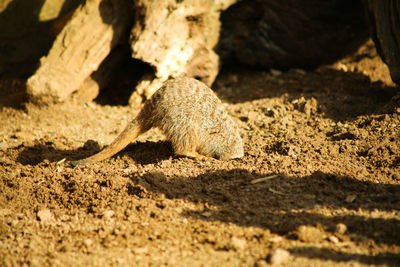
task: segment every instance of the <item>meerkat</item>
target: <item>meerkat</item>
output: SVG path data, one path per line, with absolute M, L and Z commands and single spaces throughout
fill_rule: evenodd
M 212 157 L 223 160 L 241 158 L 244 154 L 243 145 L 237 126 L 228 114 L 220 100 L 214 92 L 203 83 L 194 78 L 181 78 L 171 79 L 164 83 L 145 103 L 136 118 L 131 121 L 117 138 L 108 146 L 101 151 L 87 158 L 71 162 L 72 166 L 90 164 L 107 158 L 112 156 L 120 151 L 141 134 L 149 130 L 153 127 L 158 127 L 172 144 L 175 154 L 192 158 Z

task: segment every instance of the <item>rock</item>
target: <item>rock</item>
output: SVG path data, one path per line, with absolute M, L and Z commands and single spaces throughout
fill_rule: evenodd
M 351 203 L 355 201 L 353 200 L 355 200 L 357 196 L 354 194 L 350 194 L 352 195 L 348 195 L 345 200 L 346 203 Z
M 273 243 L 278 243 L 283 241 L 283 238 L 280 236 L 274 236 L 270 238 L 269 241 Z
M 90 248 L 92 246 L 93 242 L 93 240 L 89 239 L 85 239 L 83 242 L 83 243 L 86 248 Z
M 231 238 L 231 243 L 232 247 L 233 247 L 237 250 L 242 250 L 246 247 L 247 243 L 247 241 L 245 239 L 234 237 Z
M 100 215 L 100 217 L 106 220 L 110 220 L 114 215 L 116 213 L 112 210 L 107 210 L 103 212 Z
M 303 225 L 298 228 L 297 233 L 298 239 L 304 242 L 319 242 L 323 240 L 324 238 L 324 233 L 316 227 Z
M 342 223 L 339 223 L 336 225 L 336 229 L 335 229 L 337 233 L 342 234 L 343 234 L 347 231 L 347 227 L 346 225 Z
M 300 110 L 298 111 L 304 112 L 307 116 L 308 117 L 317 113 L 318 109 L 318 104 L 317 100 L 313 97 L 309 99 L 304 99 L 306 98 L 302 97 L 301 98 L 293 100 L 292 103 L 295 109 Z
M 270 68 L 270 72 L 272 76 L 277 77 L 275 76 L 280 76 L 282 73 L 282 71 L 278 70 L 272 68 L 271 70 Z
M 279 265 L 284 263 L 288 261 L 290 257 L 290 253 L 286 250 L 284 249 L 278 248 L 270 255 L 269 262 L 273 265 Z
M 99 151 L 100 149 L 100 145 L 96 141 L 89 139 L 91 140 L 88 140 L 84 143 L 83 148 L 84 150 L 93 151 Z
M 206 211 L 202 213 L 203 216 L 207 218 L 212 216 L 212 212 L 208 211 Z
M 45 223 L 51 224 L 55 222 L 55 220 L 54 216 L 50 210 L 46 208 L 44 209 L 42 209 L 37 212 L 37 218 L 38 218 L 40 222 Z
M 331 240 L 331 242 L 336 244 L 339 243 L 339 239 L 335 236 L 331 236 L 327 239 L 329 239 L 330 242 Z
M 136 247 L 138 248 L 133 248 L 132 251 L 134 254 L 144 254 L 148 253 L 148 250 L 150 250 L 146 247 Z
M 268 266 L 267 262 L 263 259 L 258 260 L 255 264 L 255 267 L 264 267 Z
M 66 214 L 65 214 L 61 216 L 60 219 L 63 223 L 64 222 L 70 221 L 70 216 Z

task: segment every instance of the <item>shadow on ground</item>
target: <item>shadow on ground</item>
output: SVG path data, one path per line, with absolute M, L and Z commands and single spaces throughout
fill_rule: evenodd
M 398 266 L 400 263 L 400 255 L 392 253 L 380 253 L 376 255 L 366 255 L 355 253 L 345 253 L 322 248 L 312 247 L 303 248 L 305 247 L 301 248 L 290 249 L 291 253 L 299 257 L 304 257 L 312 259 L 318 258 L 320 259 L 336 261 L 345 262 L 352 262 L 356 261 L 365 264 L 387 265 L 390 266 Z
M 259 71 L 247 71 L 245 75 L 240 74 L 236 71 L 231 69 L 227 69 L 220 75 L 224 77 L 235 77 L 225 81 L 217 82 L 214 87 L 219 96 L 225 101 L 233 103 L 241 103 L 258 99 L 286 96 L 287 100 L 290 102 L 301 97 L 308 99 L 315 98 L 318 104 L 318 112 L 336 121 L 345 120 L 354 120 L 357 116 L 375 114 L 382 114 L 392 112 L 391 105 L 400 104 L 399 87 L 395 87 L 387 86 L 380 82 L 371 82 L 369 78 L 361 73 L 340 71 L 333 69 L 323 69 L 305 72 L 305 71 L 293 69 L 275 76 L 270 73 L 265 73 L 261 76 Z
M 46 160 L 50 162 L 58 162 L 64 159 L 67 161 L 82 159 L 92 155 L 100 151 L 100 147 L 96 141 L 89 140 L 82 147 L 75 150 L 61 150 L 56 148 L 53 142 L 40 143 L 33 146 L 21 146 L 22 149 L 17 158 L 18 162 L 24 165 L 36 165 Z M 173 156 L 173 150 L 170 142 L 165 141 L 153 142 L 148 141 L 146 142 L 136 142 L 129 145 L 120 152 L 112 157 L 119 157 L 127 154 L 138 164 L 150 164 L 155 163 Z
M 164 195 L 170 199 L 187 199 L 195 203 L 201 202 L 218 208 L 214 210 L 207 210 L 197 211 L 187 210 L 182 213 L 185 216 L 208 221 L 221 221 L 247 227 L 253 226 L 263 228 L 291 239 L 297 239 L 297 229 L 302 225 L 316 226 L 321 228 L 326 235 L 337 235 L 343 240 L 351 240 L 357 242 L 369 242 L 390 245 L 400 245 L 400 219 L 376 217 L 367 214 L 379 211 L 396 212 L 400 211 L 400 186 L 388 184 L 378 184 L 362 181 L 349 177 L 343 177 L 332 174 L 317 172 L 305 177 L 292 177 L 284 175 L 279 175 L 275 178 L 258 183 L 250 182 L 261 177 L 256 173 L 250 173 L 246 170 L 238 169 L 229 171 L 212 171 L 196 177 L 166 177 L 161 173 L 152 173 L 141 175 L 133 175 L 131 179 L 137 188 L 130 191 L 132 195 L 139 194 L 143 198 L 143 192 L 151 192 Z M 356 261 L 367 263 L 395 265 L 400 262 L 400 255 L 387 253 L 371 256 L 352 254 L 313 247 L 293 249 L 293 254 L 304 257 L 328 259 L 336 261 Z M 335 228 L 340 223 L 344 224 L 348 227 L 345 233 L 337 234 Z M 353 200 L 349 201 L 347 196 L 352 196 Z M 143 184 L 148 186 L 142 189 Z M 319 208 L 325 212 L 320 213 Z

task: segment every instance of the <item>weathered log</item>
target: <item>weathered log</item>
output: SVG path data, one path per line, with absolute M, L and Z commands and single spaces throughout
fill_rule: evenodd
M 182 75 L 196 77 L 211 86 L 219 70 L 219 58 L 213 49 L 219 39 L 220 25 L 219 17 L 221 12 L 237 0 L 222 0 L 218 1 L 210 0 L 154 1 L 150 0 L 137 0 L 135 3 L 136 21 L 131 33 L 132 57 L 138 59 L 151 65 L 155 71 L 155 76 L 143 81 L 138 84 L 136 93 L 131 96 L 130 103 L 141 101 L 142 97 L 148 98 L 168 77 L 176 77 Z
M 38 103 L 47 103 L 56 102 L 64 100 L 73 92 L 79 89 L 82 85 L 100 65 L 110 52 L 119 42 L 127 32 L 131 24 L 131 18 L 132 12 L 129 0 L 87 0 L 84 4 L 77 9 L 57 37 L 54 42 L 47 56 L 42 58 L 40 66 L 35 73 L 27 80 L 27 92 L 31 100 Z
M 310 68 L 334 61 L 355 50 L 368 39 L 368 30 L 365 23 L 363 6 L 361 1 L 333 0 L 326 1 L 312 0 L 305 1 L 295 0 L 272 0 L 268 1 L 256 0 L 243 0 L 230 7 L 221 15 L 222 27 L 220 41 L 216 50 L 224 63 L 239 63 L 264 68 L 289 68 L 293 67 Z
M 25 78 L 34 72 L 41 57 L 46 54 L 54 41 L 54 37 L 49 32 L 54 22 L 76 8 L 81 0 L 31 0 L 27 1 L 23 0 L 0 0 L 0 74 L 5 74 L 12 77 Z
M 400 85 L 400 8 L 399 1 L 395 0 L 363 0 L 367 8 L 367 16 L 369 20 L 372 31 L 372 36 L 378 52 L 383 60 L 389 67 L 392 80 L 396 83 Z

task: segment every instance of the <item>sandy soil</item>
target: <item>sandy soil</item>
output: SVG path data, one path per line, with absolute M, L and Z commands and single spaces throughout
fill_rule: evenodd
M 143 136 L 114 157 L 86 167 L 71 168 L 64 160 L 77 159 L 92 154 L 111 142 L 138 110 L 122 105 L 103 105 L 101 101 L 82 104 L 71 102 L 43 108 L 27 105 L 15 107 L 22 97 L 23 81 L 1 78 L 0 87 L 0 266 L 7 266 L 234 266 L 266 266 L 271 264 L 293 266 L 360 266 L 373 265 L 400 266 L 400 88 L 391 83 L 386 66 L 378 58 L 371 42 L 355 54 L 336 63 L 313 70 L 264 71 L 237 69 L 223 70 L 213 87 L 239 126 L 245 145 L 245 156 L 239 160 L 221 161 L 213 159 L 198 160 L 174 156 L 170 145 L 155 129 Z

